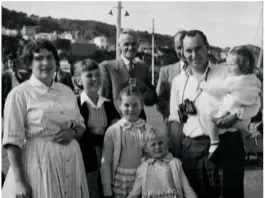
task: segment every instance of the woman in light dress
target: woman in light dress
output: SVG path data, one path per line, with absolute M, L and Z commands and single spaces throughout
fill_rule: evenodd
M 88 189 L 82 157 L 79 145 L 76 139 L 80 138 L 84 132 L 83 118 L 80 114 L 73 91 L 65 85 L 53 81 L 54 72 L 59 65 L 59 60 L 56 48 L 48 40 L 36 40 L 28 44 L 25 49 L 23 59 L 25 66 L 32 68 L 32 75 L 30 79 L 19 85 L 12 90 L 8 96 L 5 104 L 4 115 L 4 131 L 3 146 L 7 149 L 9 161 L 11 165 L 2 192 L 2 197 L 45 198 L 89 198 Z

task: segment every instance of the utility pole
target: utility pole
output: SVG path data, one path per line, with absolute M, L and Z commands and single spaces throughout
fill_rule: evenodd
M 117 20 L 116 35 L 116 58 L 119 58 L 120 57 L 120 53 L 119 42 L 118 42 L 121 29 L 121 12 L 122 6 L 121 8 L 121 3 L 122 2 L 118 1 L 117 10 Z
M 154 82 L 154 18 L 152 21 L 152 85 L 156 84 Z
M 259 68 L 261 68 L 263 64 L 262 65 L 263 61 L 263 0 L 262 2 L 262 6 L 261 21 L 261 35 L 262 39 L 261 37 L 262 41 L 261 39 L 261 44 L 259 56 L 257 66 Z

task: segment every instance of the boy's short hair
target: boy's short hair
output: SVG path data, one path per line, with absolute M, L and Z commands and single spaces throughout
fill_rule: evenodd
M 228 52 L 232 55 L 235 55 L 236 57 L 236 64 L 238 65 L 239 69 L 242 74 L 253 74 L 255 65 L 255 60 L 254 56 L 250 50 L 246 47 L 242 46 L 238 46 L 233 48 Z
M 75 76 L 80 76 L 82 73 L 86 71 L 90 71 L 94 70 L 99 69 L 99 66 L 97 62 L 91 59 L 88 58 L 77 62 L 74 66 L 74 76 L 77 77 Z

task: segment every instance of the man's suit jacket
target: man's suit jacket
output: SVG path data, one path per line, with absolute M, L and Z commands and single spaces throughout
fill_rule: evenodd
M 118 59 L 107 61 L 102 62 L 99 66 L 100 67 L 102 82 L 101 89 L 100 91 L 102 96 L 109 99 L 114 102 L 115 105 L 118 110 L 118 105 L 117 103 L 119 94 L 122 89 L 127 85 L 128 85 L 128 81 L 130 77 L 127 69 L 122 59 L 118 57 Z M 150 74 L 148 65 L 142 62 L 138 61 L 134 64 L 134 78 L 135 78 L 140 81 L 146 85 L 147 91 L 143 90 L 139 90 L 143 93 L 145 92 L 145 95 L 144 101 L 145 105 L 150 106 L 154 105 L 156 103 L 157 97 L 155 90 L 155 87 L 151 85 L 150 80 L 151 75 Z
M 7 96 L 13 87 L 12 78 L 12 73 L 9 71 L 4 71 L 2 74 L 2 115 L 3 117 L 3 112 L 5 103 Z M 17 72 L 16 70 L 15 76 L 17 79 L 19 83 L 21 83 L 29 79 L 31 74 L 25 70 L 18 70 Z
M 171 85 L 174 78 L 176 76 L 181 73 L 181 62 L 179 62 L 166 66 L 162 67 L 160 71 L 159 78 L 156 90 L 158 97 L 157 106 L 157 110 L 162 114 L 164 118 L 167 118 L 169 115 L 169 103 L 170 99 Z
M 72 77 L 70 73 L 60 70 L 56 73 L 55 80 L 55 82 L 59 82 L 69 87 L 73 90 L 74 90 L 74 86 L 72 81 Z

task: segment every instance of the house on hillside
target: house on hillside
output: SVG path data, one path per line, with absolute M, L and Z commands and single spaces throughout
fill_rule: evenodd
M 93 40 L 96 46 L 100 49 L 107 49 L 107 38 L 103 36 L 97 36 L 99 37 L 95 37 Z
M 139 46 L 138 51 L 141 51 L 142 52 L 146 50 L 150 50 L 151 49 L 151 45 L 149 41 L 146 39 L 139 39 Z
M 74 41 L 75 40 L 73 36 L 70 32 L 64 31 L 66 32 L 64 32 L 61 34 L 57 36 L 61 39 L 66 39 L 72 41 Z
M 221 52 L 222 52 L 221 48 L 215 47 L 210 46 L 209 50 L 209 54 L 213 55 L 217 61 L 220 61 L 221 59 Z
M 227 56 L 230 49 L 229 47 L 225 47 L 227 48 L 223 48 L 221 52 L 221 59 L 226 59 Z
M 4 35 L 11 36 L 15 36 L 19 34 L 21 32 L 19 30 L 15 29 L 8 29 L 3 27 L 2 30 L 2 34 Z
M 21 31 L 21 33 L 23 37 L 23 38 L 28 39 L 32 39 L 35 34 L 38 33 L 39 29 L 39 26 L 26 26 L 24 25 Z
M 56 39 L 58 38 L 56 32 L 52 33 L 38 33 L 34 35 L 33 36 L 34 39 L 46 39 L 52 41 L 58 40 Z

